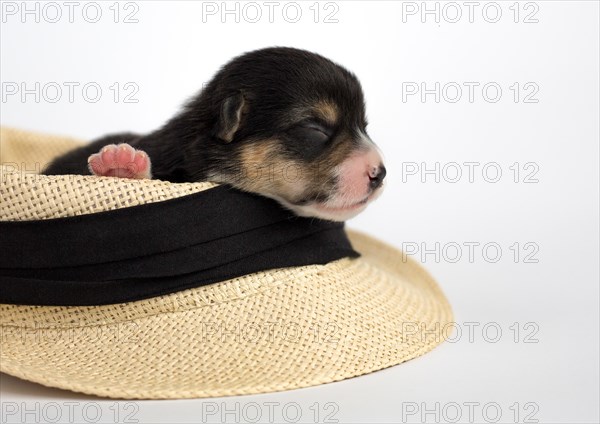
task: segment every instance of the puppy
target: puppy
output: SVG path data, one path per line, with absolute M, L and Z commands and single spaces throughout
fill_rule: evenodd
M 225 65 L 202 91 L 185 105 L 182 111 L 157 130 L 147 135 L 127 133 L 107 136 L 59 157 L 44 170 L 44 174 L 89 174 L 135 178 L 153 178 L 174 182 L 214 181 L 272 198 L 298 215 L 341 221 L 351 218 L 360 212 L 381 193 L 386 170 L 379 151 L 367 134 L 364 99 L 360 83 L 352 73 L 320 55 L 298 49 L 277 47 L 258 50 L 241 55 Z

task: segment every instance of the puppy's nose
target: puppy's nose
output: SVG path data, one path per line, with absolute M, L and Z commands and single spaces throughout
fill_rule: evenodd
M 374 190 L 380 187 L 386 175 L 386 168 L 382 164 L 377 167 L 374 167 L 370 170 L 369 175 L 370 182 L 369 183 L 370 187 Z

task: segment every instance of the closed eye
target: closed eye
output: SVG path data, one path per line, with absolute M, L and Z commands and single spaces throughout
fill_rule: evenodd
M 288 133 L 294 137 L 304 142 L 311 143 L 325 143 L 331 138 L 333 131 L 325 126 L 313 120 L 307 120 L 291 128 Z
M 305 127 L 315 131 L 317 131 L 329 137 L 331 136 L 331 132 L 327 129 L 317 124 L 306 124 Z
M 316 117 L 312 117 L 300 122 L 300 125 L 320 131 L 328 135 L 332 135 L 332 130 L 331 126 L 324 121 Z

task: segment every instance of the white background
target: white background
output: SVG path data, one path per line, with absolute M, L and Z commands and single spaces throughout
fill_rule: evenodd
M 65 402 L 75 401 L 75 421 L 82 421 L 81 412 L 93 402 L 102 409 L 101 422 L 124 421 L 128 411 L 140 422 L 242 422 L 253 417 L 248 406 L 257 402 L 262 412 L 261 422 L 292 422 L 290 403 L 297 402 L 302 412 L 300 422 L 335 420 L 339 422 L 446 422 L 461 414 L 460 422 L 493 422 L 499 409 L 499 422 L 525 422 L 527 418 L 546 423 L 599 421 L 598 236 L 599 55 L 598 2 L 540 1 L 520 4 L 479 2 L 470 20 L 468 6 L 461 2 L 448 6 L 439 2 L 440 22 L 433 15 L 407 14 L 422 3 L 341 1 L 319 4 L 316 24 L 314 2 L 297 2 L 303 14 L 295 24 L 295 8 L 280 1 L 270 23 L 268 5 L 258 2 L 263 17 L 254 24 L 256 9 L 239 2 L 239 15 L 221 16 L 222 2 L 203 5 L 220 9 L 216 15 L 203 14 L 202 2 L 143 1 L 120 6 L 117 24 L 111 2 L 101 3 L 102 16 L 97 23 L 90 23 L 96 14 L 81 1 L 69 23 L 68 8 L 58 1 L 63 17 L 54 24 L 56 9 L 43 9 L 44 3 L 28 2 L 28 8 L 40 7 L 40 22 L 32 15 L 21 16 L 22 2 L 3 2 L 3 11 L 18 7 L 17 15 L 3 14 L 1 36 L 2 125 L 92 139 L 103 134 L 125 130 L 147 132 L 161 125 L 227 61 L 242 52 L 272 45 L 294 46 L 318 52 L 353 70 L 362 82 L 368 104 L 369 132 L 385 153 L 389 187 L 379 201 L 348 224 L 411 252 L 437 278 L 453 306 L 459 332 L 454 343 L 446 343 L 425 356 L 390 369 L 337 383 L 281 393 L 218 399 L 118 403 L 40 386 L 1 375 L 0 392 L 3 411 L 16 405 L 19 414 L 2 417 L 9 422 L 45 422 L 44 409 L 51 401 L 60 404 L 62 422 L 69 419 Z M 96 104 L 84 98 L 80 87 L 90 82 L 102 87 L 102 96 Z M 407 94 L 407 87 L 435 88 L 440 83 L 440 98 Z M 16 84 L 32 89 L 40 82 L 39 102 L 31 95 L 9 94 Z M 63 87 L 62 97 L 54 104 L 53 82 Z M 66 83 L 79 83 L 71 103 Z M 137 86 L 136 104 L 123 100 Z M 478 83 L 471 102 L 466 83 Z M 424 168 L 435 169 L 438 162 L 439 174 L 419 174 Z M 462 98 L 454 102 L 456 84 L 463 88 Z M 472 183 L 465 162 L 475 162 Z M 137 23 L 122 22 L 134 10 Z M 494 103 L 494 87 L 500 87 L 503 95 Z M 121 87 L 120 97 L 114 102 L 114 83 Z M 478 243 L 471 258 L 467 243 Z M 275 402 L 273 417 L 269 417 L 268 402 Z M 423 249 L 436 250 L 440 253 L 422 256 Z M 453 24 L 457 5 L 463 15 Z M 455 183 L 457 164 L 463 176 Z M 501 9 L 501 18 L 494 24 L 497 7 Z M 521 95 L 515 103 L 516 81 Z M 503 173 L 494 184 L 497 168 Z M 202 414 L 216 408 L 217 415 Z

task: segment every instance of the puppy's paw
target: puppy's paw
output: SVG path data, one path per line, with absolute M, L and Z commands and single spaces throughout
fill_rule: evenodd
M 91 155 L 88 159 L 88 167 L 91 173 L 98 176 L 111 176 L 124 178 L 141 179 L 151 179 L 151 163 L 149 157 L 144 151 L 135 149 L 128 144 L 123 143 L 118 145 L 113 144 L 105 146 L 97 153 Z

